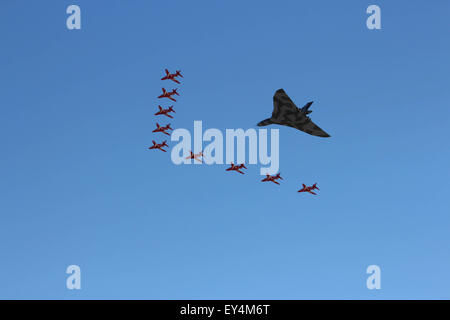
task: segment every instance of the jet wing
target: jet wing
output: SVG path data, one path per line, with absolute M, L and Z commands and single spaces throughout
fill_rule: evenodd
M 273 97 L 273 103 L 274 107 L 272 115 L 272 119 L 277 120 L 281 122 L 287 120 L 295 120 L 295 115 L 298 111 L 297 107 L 289 97 L 283 89 L 278 89 L 275 93 Z
M 312 135 L 322 137 L 331 137 L 327 133 L 311 121 L 311 119 L 299 110 L 283 89 L 280 89 L 275 92 L 273 99 L 274 109 L 272 115 L 272 119 L 275 123 L 292 127 L 305 132 Z M 304 106 L 309 106 L 313 103 L 311 101 Z
M 285 123 L 287 125 L 307 133 L 315 136 L 324 137 L 330 137 L 330 135 L 328 134 L 314 123 L 315 122 L 312 122 L 310 118 L 303 114 L 299 113 L 297 114 L 297 118 L 295 121 L 291 122 L 290 121 Z

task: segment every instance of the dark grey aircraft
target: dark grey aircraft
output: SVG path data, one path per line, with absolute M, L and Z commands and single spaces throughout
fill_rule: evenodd
M 313 123 L 307 115 L 312 112 L 309 108 L 312 105 L 313 101 L 309 102 L 303 107 L 301 109 L 296 106 L 282 88 L 275 92 L 273 99 L 274 108 L 273 110 L 272 117 L 264 120 L 258 123 L 258 126 L 264 126 L 272 124 L 276 124 L 289 126 L 305 132 L 312 135 L 322 137 L 329 137 L 331 136 Z

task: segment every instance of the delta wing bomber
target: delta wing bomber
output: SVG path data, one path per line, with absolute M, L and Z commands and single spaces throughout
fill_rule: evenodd
M 312 105 L 313 101 L 309 102 L 302 108 L 298 108 L 289 97 L 283 89 L 280 89 L 275 92 L 273 99 L 273 103 L 274 107 L 272 117 L 264 120 L 258 123 L 258 126 L 266 126 L 271 124 L 275 124 L 289 126 L 318 137 L 330 137 L 330 135 L 324 131 L 314 123 L 311 120 L 307 115 L 312 112 L 309 108 Z

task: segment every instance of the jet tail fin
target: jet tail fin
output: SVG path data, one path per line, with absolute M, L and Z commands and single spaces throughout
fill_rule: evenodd
M 312 112 L 311 110 L 308 110 L 309 108 L 313 103 L 313 101 L 311 101 L 309 102 L 302 107 L 301 110 L 303 113 L 308 114 Z

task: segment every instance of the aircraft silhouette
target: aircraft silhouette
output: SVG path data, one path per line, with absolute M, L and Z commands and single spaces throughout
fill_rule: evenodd
M 231 161 L 230 167 L 225 170 L 228 171 L 236 171 L 242 174 L 243 174 L 245 173 L 239 170 L 243 168 L 247 169 L 244 164 L 236 165 L 234 165 Z
M 308 192 L 314 195 L 316 195 L 316 193 L 311 190 L 313 190 L 318 189 L 316 190 L 321 190 L 316 186 L 317 184 L 318 183 L 314 183 L 312 186 L 308 187 L 304 184 L 302 184 L 303 188 L 297 191 L 300 192 Z
M 200 162 L 204 162 L 201 160 L 197 158 L 201 157 L 204 157 L 204 153 L 203 155 L 202 151 L 197 154 L 194 154 L 191 150 L 190 152 L 190 156 L 189 156 L 184 159 L 194 159 Z
M 167 151 L 163 149 L 163 147 L 167 147 L 169 146 L 165 143 L 167 142 L 166 140 L 159 144 L 157 143 L 153 140 L 152 139 L 153 144 L 154 145 L 148 148 L 151 149 L 158 149 L 164 152 L 165 152 Z
M 160 80 L 171 80 L 179 84 L 181 83 L 176 79 L 174 79 L 178 76 L 183 77 L 178 69 L 175 74 L 171 74 L 168 70 L 169 69 L 165 69 L 165 71 L 166 75 Z
M 169 98 L 171 100 L 176 102 L 176 101 L 173 97 L 172 99 L 172 95 L 178 95 L 179 97 L 179 92 L 178 94 L 177 89 L 173 89 L 171 92 L 167 92 L 165 88 L 162 88 L 162 92 L 164 92 L 159 96 L 157 97 L 160 98 Z
M 279 173 L 276 175 L 272 176 L 268 174 L 266 174 L 266 178 L 260 181 L 263 182 L 270 181 L 274 183 L 279 185 L 279 183 L 275 180 L 279 179 L 283 180 L 283 179 L 280 175 L 280 173 Z
M 324 131 L 311 121 L 311 119 L 306 115 L 313 111 L 308 110 L 314 101 L 308 102 L 303 108 L 298 108 L 292 101 L 283 89 L 280 89 L 275 92 L 273 99 L 273 104 L 274 106 L 271 118 L 266 119 L 256 124 L 259 126 L 266 126 L 271 124 L 275 124 L 289 126 L 305 132 L 312 135 L 322 137 L 330 137 L 330 135 Z
M 170 127 L 170 123 L 165 126 L 160 126 L 157 122 L 156 124 L 157 128 L 151 132 L 161 132 L 167 135 L 171 135 L 165 131 L 169 130 L 174 130 Z
M 158 105 L 159 111 L 153 115 L 164 115 L 170 118 L 174 118 L 169 114 L 170 112 L 177 113 L 173 110 L 173 106 L 171 106 L 167 109 L 163 109 L 160 105 Z

